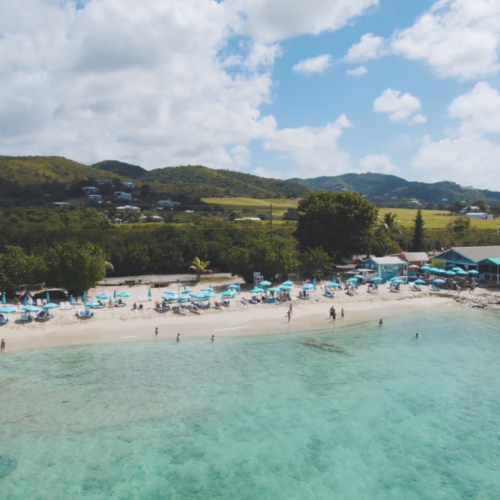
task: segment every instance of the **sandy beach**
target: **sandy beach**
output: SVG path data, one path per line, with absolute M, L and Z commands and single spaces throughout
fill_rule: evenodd
M 182 339 L 220 337 L 307 332 L 339 328 L 370 321 L 376 321 L 400 314 L 424 314 L 428 308 L 462 307 L 456 302 L 456 293 L 444 291 L 437 293 L 428 292 L 426 288 L 421 292 L 413 292 L 405 288 L 398 293 L 392 293 L 382 285 L 378 294 L 367 293 L 365 286 L 360 286 L 355 296 L 349 296 L 342 291 L 337 293 L 333 299 L 323 296 L 321 290 L 313 291 L 309 300 L 292 300 L 293 314 L 290 323 L 286 317 L 290 302 L 274 305 L 268 304 L 244 305 L 240 300 L 241 295 L 250 298 L 249 287 L 243 285 L 241 294 L 231 300 L 231 306 L 220 310 L 213 308 L 195 314 L 190 312 L 185 315 L 176 314 L 171 311 L 160 313 L 154 310 L 154 301 L 159 300 L 167 288 L 152 289 L 151 301 L 143 302 L 143 311 L 131 311 L 132 306 L 139 296 L 146 296 L 149 291 L 146 285 L 125 288 L 133 295 L 126 300 L 127 307 L 96 309 L 94 318 L 80 320 L 75 315 L 76 311 L 84 309 L 77 304 L 73 310 L 56 309 L 52 311 L 55 318 L 44 323 L 34 321 L 27 324 L 19 321 L 20 314 L 9 314 L 9 324 L 0 327 L 0 337 L 5 339 L 7 346 L 6 352 L 61 346 L 96 343 L 129 342 L 162 339 L 174 340 L 179 332 Z M 114 289 L 99 287 L 89 291 L 88 300 L 92 299 L 102 292 L 113 293 Z M 479 290 L 477 296 L 497 296 L 500 303 L 500 293 Z M 213 286 L 216 293 L 223 291 L 233 280 Z M 336 308 L 337 318 L 334 322 L 328 316 L 331 305 Z M 191 288 L 198 290 L 208 285 L 202 284 Z M 177 291 L 177 285 L 171 285 L 170 289 Z M 346 317 L 340 318 L 342 307 Z M 291 295 L 298 295 L 298 288 Z M 158 338 L 154 335 L 157 326 Z

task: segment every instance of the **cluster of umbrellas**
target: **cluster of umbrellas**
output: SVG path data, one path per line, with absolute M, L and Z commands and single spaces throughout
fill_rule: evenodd
M 440 269 L 435 267 L 429 266 L 424 266 L 420 267 L 413 265 L 408 267 L 411 269 L 420 269 L 420 270 L 430 274 L 436 274 L 446 276 L 457 276 L 476 275 L 480 273 L 475 270 L 466 271 L 458 266 L 450 270 Z

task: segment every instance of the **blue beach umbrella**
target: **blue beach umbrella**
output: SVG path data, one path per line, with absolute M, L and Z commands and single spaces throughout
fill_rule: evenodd
M 107 300 L 111 298 L 111 295 L 105 292 L 101 293 L 102 294 L 97 295 L 97 298 L 101 300 Z
M 469 273 L 468 274 L 478 275 L 479 273 L 479 272 L 475 270 L 471 270 L 467 272 Z
M 296 284 L 292 281 L 290 280 L 288 280 L 282 283 L 282 285 L 294 286 L 292 285 Z
M 400 279 L 399 277 L 395 276 L 396 277 L 392 277 L 389 281 L 393 282 Z
M 264 293 L 265 292 L 264 289 L 258 287 L 253 289 L 252 288 L 251 293 L 260 294 Z
M 427 283 L 424 280 L 420 279 L 417 280 L 413 283 L 418 284 L 424 285 Z
M 151 289 L 148 289 L 148 297 L 151 297 L 152 296 Z
M 198 292 L 198 293 L 191 294 L 193 295 L 191 296 L 197 299 L 201 299 L 202 300 L 207 298 L 205 293 Z
M 131 297 L 131 294 L 128 292 L 127 292 L 123 291 L 125 292 L 121 292 L 117 294 L 116 293 L 116 297 L 121 298 Z
M 86 301 L 87 293 L 85 290 L 83 293 L 83 299 L 84 303 Z
M 73 295 L 71 295 L 69 301 L 70 305 L 73 305 L 74 301 L 74 299 Z
M 400 279 L 397 279 L 392 281 L 394 284 L 404 284 L 404 281 Z
M 268 291 L 273 292 L 278 292 L 281 290 L 277 287 L 272 287 L 268 289 Z
M 306 284 L 302 286 L 302 289 L 305 290 L 313 290 L 314 288 L 315 287 L 311 284 Z
M 445 284 L 446 282 L 444 280 L 440 279 L 437 279 L 433 280 L 433 283 L 436 284 Z
M 183 302 L 184 301 L 189 301 L 190 299 L 190 297 L 186 295 L 182 295 L 178 296 L 178 299 L 177 299 L 179 303 Z
M 163 293 L 166 294 L 173 294 L 177 295 L 177 292 L 173 290 L 167 290 Z
M 26 296 L 24 298 L 23 304 L 24 306 L 28 305 L 28 300 Z
M 239 290 L 241 289 L 240 285 L 232 284 L 234 285 L 230 285 L 226 288 L 229 290 Z
M 3 314 L 9 314 L 17 312 L 17 309 L 9 306 L 4 306 L 0 308 L 0 313 Z
M 450 270 L 448 271 L 446 271 L 446 275 L 451 276 L 455 276 L 456 274 L 456 273 Z
M 331 282 L 326 285 L 327 288 L 338 288 L 341 286 L 337 283 Z
M 95 301 L 84 302 L 84 306 L 90 308 L 99 307 L 101 306 L 99 302 Z
M 201 291 L 208 292 L 212 292 L 212 287 L 211 285 L 208 287 L 202 288 Z
M 183 295 L 187 295 L 192 293 L 194 291 L 191 289 L 186 288 L 180 293 Z
M 462 269 L 456 271 L 456 275 L 462 276 L 467 275 L 467 272 Z
M 262 287 L 268 287 L 272 285 L 272 283 L 268 281 L 264 281 L 266 280 L 262 281 L 258 284 Z
M 2 304 L 6 304 L 6 297 L 5 293 L 3 294 L 2 295 Z
M 113 299 L 116 299 L 116 290 L 114 290 L 113 297 Z
M 209 293 L 205 293 L 205 297 L 208 298 L 215 298 L 218 296 L 213 292 L 207 292 Z
M 421 267 L 420 266 L 420 270 L 425 271 L 430 271 L 431 269 L 431 267 L 426 265 Z
M 369 280 L 371 282 L 378 282 L 383 281 L 383 279 L 379 277 L 374 277 Z
M 162 299 L 169 301 L 173 301 L 178 300 L 180 296 L 176 294 L 170 294 L 162 297 L 164 298 Z
M 353 278 L 360 279 L 361 279 L 365 280 L 366 278 L 367 277 L 358 274 L 356 275 L 354 275 Z
M 457 266 L 457 267 L 452 268 L 452 271 L 459 272 L 459 271 L 463 271 L 463 269 Z
M 292 286 L 288 285 L 280 285 L 279 289 L 285 291 L 290 291 L 294 288 Z
M 46 294 L 46 300 L 48 304 L 50 301 L 50 296 L 48 291 Z
M 46 310 L 50 309 L 54 309 L 59 307 L 59 305 L 54 303 L 48 303 L 43 305 L 42 304 L 42 308 Z
M 220 294 L 224 297 L 234 297 L 235 295 L 235 293 L 230 291 L 225 291 Z
M 36 313 L 40 312 L 40 309 L 38 307 L 31 305 L 25 305 L 27 306 L 23 306 L 23 309 L 28 312 L 32 313 Z

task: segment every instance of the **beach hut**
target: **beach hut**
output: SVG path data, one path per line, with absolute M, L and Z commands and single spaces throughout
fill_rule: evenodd
M 372 257 L 364 262 L 365 269 L 370 269 L 375 271 L 377 277 L 382 278 L 382 282 L 385 282 L 396 276 L 406 276 L 408 272 L 408 262 L 400 257 L 394 257 Z

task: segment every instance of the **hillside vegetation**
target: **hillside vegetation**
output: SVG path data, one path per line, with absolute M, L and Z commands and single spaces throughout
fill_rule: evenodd
M 133 179 L 138 179 L 146 173 L 147 173 L 147 170 L 139 166 L 134 165 L 118 161 L 112 160 L 105 160 L 92 165 L 92 167 L 116 174 Z
M 446 204 L 451 204 L 456 201 L 464 201 L 472 204 L 475 200 L 484 198 L 490 203 L 497 203 L 500 199 L 500 192 L 466 188 L 462 187 L 456 183 L 447 181 L 433 183 L 411 182 L 393 175 L 370 173 L 364 174 L 346 174 L 338 176 L 303 179 L 290 179 L 314 190 L 321 191 L 338 191 L 344 189 L 366 195 L 369 199 L 379 198 L 388 200 L 393 198 L 406 199 L 415 198 L 423 202 L 441 203 L 446 198 Z
M 223 196 L 236 197 L 273 198 L 281 197 L 290 198 L 296 198 L 306 195 L 310 190 L 306 187 L 295 182 L 265 178 L 228 170 L 216 170 L 201 166 L 180 166 L 151 170 L 141 177 L 141 181 L 146 183 L 160 183 L 172 186 L 178 183 L 185 183 L 186 187 L 191 184 L 199 189 L 200 185 L 206 193 L 200 195 L 204 197 L 216 197 Z

